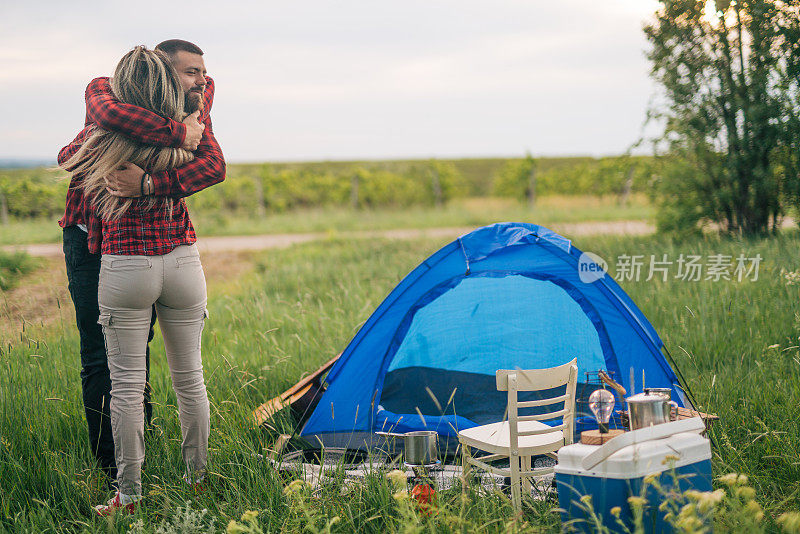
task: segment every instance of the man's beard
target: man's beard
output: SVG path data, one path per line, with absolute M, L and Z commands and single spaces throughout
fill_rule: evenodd
M 186 92 L 185 95 L 184 111 L 188 114 L 192 114 L 201 108 L 202 100 L 202 96 L 200 93 L 192 92 Z

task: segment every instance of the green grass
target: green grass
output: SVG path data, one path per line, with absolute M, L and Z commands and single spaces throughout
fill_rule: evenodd
M 633 196 L 628 206 L 619 206 L 616 198 L 551 196 L 540 198 L 534 209 L 509 199 L 489 198 L 457 199 L 440 209 L 419 207 L 401 209 L 355 210 L 344 208 L 314 208 L 269 214 L 261 218 L 250 215 L 223 215 L 192 212 L 192 221 L 200 236 L 225 236 L 282 233 L 334 232 L 404 228 L 462 227 L 479 226 L 500 221 L 526 221 L 539 223 L 628 220 L 654 220 L 655 210 L 642 196 Z M 62 236 L 56 219 L 38 220 L 14 221 L 7 225 L 0 225 L 0 245 L 59 242 Z
M 51 243 L 61 241 L 62 231 L 57 222 L 59 218 L 48 219 L 36 218 L 38 219 L 18 220 L 12 220 L 5 224 L 0 224 L 0 245 L 11 245 L 41 243 Z
M 7 290 L 13 288 L 22 277 L 35 269 L 39 262 L 34 258 L 23 252 L 19 252 L 7 253 L 0 250 L 0 290 Z
M 0 531 L 128 531 L 139 519 L 143 530 L 156 528 L 163 520 L 176 521 L 179 506 L 190 500 L 193 510 L 206 508 L 220 529 L 247 510 L 261 510 L 258 522 L 265 531 L 301 532 L 310 523 L 318 530 L 337 515 L 334 532 L 394 532 L 418 524 L 426 531 L 499 532 L 526 524 L 537 531 L 558 532 L 558 522 L 548 503 L 530 504 L 517 522 L 504 496 L 471 496 L 463 504 L 458 492 L 442 494 L 443 512 L 431 517 L 415 515 L 393 499 L 387 482 L 377 476 L 342 497 L 336 484 L 314 497 L 285 497 L 281 480 L 269 465 L 252 455 L 264 452 L 272 437 L 250 427 L 250 410 L 342 350 L 371 312 L 408 271 L 443 244 L 437 241 L 331 240 L 255 254 L 252 273 L 209 287 L 210 318 L 203 336 L 205 374 L 212 405 L 211 456 L 215 482 L 211 492 L 194 496 L 181 486 L 180 433 L 169 376 L 158 335 L 153 347 L 152 381 L 155 392 L 155 430 L 149 438 L 144 480 L 148 504 L 133 516 L 98 521 L 88 511 L 105 497 L 88 451 L 77 364 L 77 337 L 70 319 L 48 329 L 28 328 L 22 340 L 3 344 L 0 356 Z M 702 239 L 678 242 L 664 238 L 577 238 L 576 244 L 611 261 L 622 254 L 665 254 L 675 260 L 679 254 L 762 254 L 758 281 L 629 281 L 622 284 L 657 328 L 703 408 L 720 416 L 710 432 L 716 444 L 713 454 L 714 475 L 735 471 L 748 475 L 772 530 L 776 515 L 800 506 L 800 285 L 789 285 L 781 270 L 796 271 L 800 266 L 800 236 L 793 233 L 766 240 Z M 721 522 L 719 531 L 732 531 Z

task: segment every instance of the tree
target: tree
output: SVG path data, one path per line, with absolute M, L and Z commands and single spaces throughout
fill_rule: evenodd
M 787 79 L 787 53 L 792 46 L 781 21 L 796 20 L 796 1 L 758 0 L 718 0 L 710 3 L 700 0 L 662 0 L 654 22 L 644 28 L 652 48 L 647 56 L 652 62 L 652 75 L 662 86 L 666 105 L 658 114 L 665 122 L 664 142 L 667 146 L 671 171 L 661 173 L 659 183 L 662 211 L 661 221 L 691 226 L 704 219 L 718 223 L 723 230 L 750 234 L 764 232 L 776 227 L 782 215 L 781 187 L 795 180 L 783 171 L 779 155 L 791 141 L 793 134 L 787 116 L 796 115 L 797 107 L 790 102 L 787 86 L 797 87 L 796 82 Z
M 424 166 L 423 175 L 427 174 L 430 185 L 430 190 L 434 206 L 441 207 L 454 197 L 460 196 L 464 196 L 465 183 L 463 177 L 453 163 L 432 159 Z
M 794 0 L 784 4 L 779 16 L 776 20 L 784 45 L 781 59 L 785 67 L 785 74 L 779 87 L 786 97 L 784 103 L 784 119 L 786 126 L 786 130 L 782 145 L 779 151 L 778 163 L 783 185 L 784 203 L 795 210 L 795 217 L 800 211 L 800 165 L 800 117 L 797 112 L 800 108 L 800 90 L 797 85 L 800 78 L 800 0 Z M 800 217 L 796 218 L 800 224 Z
M 499 196 L 513 197 L 528 202 L 529 206 L 534 206 L 536 195 L 536 161 L 528 152 L 524 158 L 517 160 L 509 160 L 500 170 L 494 184 L 494 193 Z

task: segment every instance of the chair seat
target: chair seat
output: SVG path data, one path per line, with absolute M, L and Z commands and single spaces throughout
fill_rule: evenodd
M 462 430 L 458 433 L 459 441 L 469 446 L 494 454 L 503 453 L 508 454 L 510 447 L 509 421 L 503 421 Z M 564 442 L 563 431 L 555 430 L 549 433 L 518 437 L 519 447 L 519 455 L 526 456 L 543 452 L 549 452 L 557 450 Z M 549 426 L 538 421 L 520 421 L 517 427 L 521 432 L 551 428 Z

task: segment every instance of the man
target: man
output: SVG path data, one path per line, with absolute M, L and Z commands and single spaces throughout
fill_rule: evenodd
M 127 163 L 107 177 L 108 190 L 113 196 L 136 197 L 147 195 L 185 197 L 224 180 L 225 164 L 221 150 L 213 134 L 210 116 L 214 93 L 214 82 L 206 73 L 202 50 L 190 42 L 173 39 L 161 43 L 155 48 L 167 55 L 177 72 L 186 97 L 186 109 L 195 111 L 181 123 L 162 117 L 147 110 L 120 102 L 112 94 L 109 78 L 95 78 L 88 86 L 86 92 L 86 125 L 72 143 L 61 150 L 58 157 L 59 165 L 76 153 L 82 142 L 95 127 L 116 131 L 144 144 L 179 147 L 195 151 L 195 159 L 180 168 L 149 175 L 136 165 Z M 111 481 L 116 480 L 116 467 L 109 409 L 111 384 L 102 330 L 98 322 L 98 279 L 100 267 L 100 254 L 89 254 L 86 229 L 81 210 L 82 192 L 73 179 L 67 193 L 65 214 L 58 223 L 63 229 L 63 246 L 70 292 L 75 308 L 80 341 L 82 391 L 91 447 L 99 465 Z M 152 418 L 149 383 L 145 391 L 145 413 L 148 424 Z M 149 341 L 154 336 L 151 322 Z

